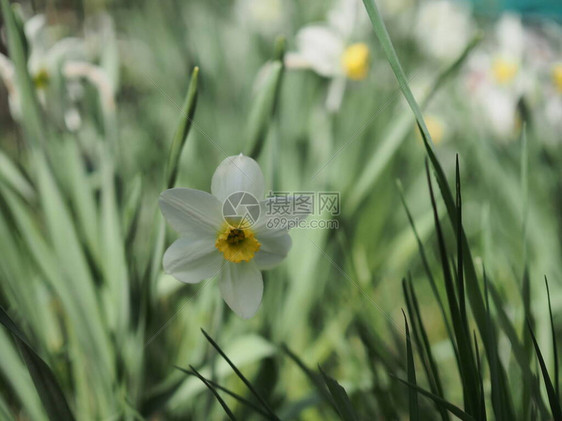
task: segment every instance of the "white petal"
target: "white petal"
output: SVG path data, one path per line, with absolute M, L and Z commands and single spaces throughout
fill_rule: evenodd
M 45 15 L 39 14 L 32 17 L 26 22 L 25 21 L 24 29 L 27 40 L 29 40 L 31 46 L 34 46 L 40 38 L 43 30 L 46 26 L 46 20 Z
M 285 232 L 269 233 L 258 235 L 258 240 L 261 244 L 259 251 L 255 254 L 254 260 L 259 269 L 270 269 L 281 263 L 286 257 L 292 245 L 292 240 L 288 233 L 284 231 Z
M 265 183 L 263 174 L 257 162 L 251 158 L 240 154 L 240 155 L 228 157 L 218 166 L 213 176 L 211 187 L 212 194 L 218 198 L 221 203 L 230 195 L 237 192 L 246 192 L 251 194 L 259 201 L 264 197 Z
M 326 108 L 331 112 L 338 112 L 340 108 L 343 98 L 347 80 L 345 76 L 340 76 L 333 78 L 329 86 L 326 101 Z
M 221 205 L 217 198 L 206 192 L 185 188 L 175 188 L 164 191 L 160 196 L 159 204 L 163 214 L 169 224 L 180 234 L 191 237 L 203 235 L 216 235 L 217 230 L 224 222 L 221 209 Z
M 218 251 L 214 246 L 214 238 L 210 237 L 195 240 L 183 237 L 174 242 L 167 250 L 164 255 L 163 262 L 164 268 L 166 272 L 172 275 L 181 282 L 190 283 L 197 283 L 203 280 L 211 278 L 219 273 L 224 260 Z
M 219 279 L 219 285 L 222 297 L 231 309 L 242 318 L 247 319 L 253 316 L 256 312 L 261 302 L 263 291 L 263 282 L 261 273 L 255 263 L 251 261 L 249 262 L 234 263 L 228 262 L 221 271 Z
M 340 36 L 334 31 L 326 26 L 317 25 L 307 27 L 301 30 L 297 35 L 297 43 L 299 52 L 317 73 L 324 76 L 332 76 L 342 73 L 341 61 L 341 57 L 344 50 L 344 43 Z
M 501 52 L 504 55 L 509 56 L 518 61 L 523 53 L 523 47 L 525 44 L 525 31 L 519 15 L 510 13 L 507 13 L 502 15 L 496 26 L 496 34 Z
M 361 6 L 360 2 L 356 0 L 338 0 L 328 15 L 328 20 L 333 28 L 337 29 L 342 36 L 348 38 L 351 34 L 357 21 L 358 12 L 360 11 L 359 6 Z

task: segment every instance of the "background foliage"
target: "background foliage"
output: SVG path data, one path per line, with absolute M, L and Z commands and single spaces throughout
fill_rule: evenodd
M 325 99 L 332 80 L 305 69 L 293 69 L 283 57 L 297 50 L 298 29 L 323 20 L 336 4 L 314 1 L 268 1 L 268 8 L 254 1 L 154 1 L 2 2 L 2 52 L 9 57 L 14 73 L 0 88 L 0 301 L 2 305 L 0 339 L 0 414 L 7 419 L 222 419 L 226 414 L 241 419 L 403 419 L 448 419 L 560 419 L 556 350 L 561 302 L 561 147 L 556 108 L 562 101 L 553 72 L 560 57 L 559 26 L 551 17 L 525 17 L 518 71 L 524 88 L 484 84 L 484 104 L 478 89 L 466 91 L 475 77 L 488 73 L 502 53 L 500 16 L 474 15 L 464 5 L 456 12 L 469 22 L 460 47 L 436 54 L 428 34 L 459 17 L 450 14 L 424 21 L 425 2 L 358 2 L 352 39 L 369 45 L 370 69 L 366 80 L 347 82 L 339 110 L 328 110 Z M 165 227 L 156 206 L 159 193 L 172 184 L 208 190 L 213 169 L 227 156 L 244 152 L 258 158 L 272 191 L 339 191 L 342 203 L 339 230 L 294 230 L 291 254 L 281 266 L 264 274 L 266 295 L 256 317 L 246 322 L 225 310 L 213 280 L 195 286 L 182 284 L 161 272 L 161 252 L 175 237 Z M 514 120 L 500 132 L 487 105 L 496 91 Z M 550 281 L 549 300 L 543 276 Z

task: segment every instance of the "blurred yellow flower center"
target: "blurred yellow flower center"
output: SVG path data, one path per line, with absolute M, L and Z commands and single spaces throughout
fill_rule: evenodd
M 253 258 L 256 252 L 260 249 L 261 245 L 250 228 L 238 228 L 228 225 L 224 229 L 219 232 L 215 245 L 215 246 L 224 256 L 226 260 L 236 263 L 243 261 L 248 262 Z
M 493 61 L 492 68 L 493 75 L 496 81 L 500 84 L 505 84 L 509 83 L 513 80 L 516 75 L 518 71 L 518 66 L 515 62 L 502 58 L 498 58 Z
M 443 123 L 439 118 L 429 115 L 424 117 L 425 122 L 426 126 L 434 144 L 436 145 L 442 142 L 444 135 L 445 131 L 445 127 Z M 422 137 L 421 133 L 418 127 L 416 132 L 418 137 L 420 141 L 422 141 Z
M 354 80 L 360 80 L 366 78 L 369 68 L 369 47 L 364 43 L 355 43 L 346 48 L 341 58 L 341 61 L 347 77 Z
M 552 79 L 555 86 L 558 91 L 558 92 L 562 93 L 562 63 L 561 63 L 554 65 L 552 72 Z
M 42 68 L 35 74 L 33 78 L 33 82 L 37 89 L 41 89 L 46 88 L 49 82 L 50 77 L 46 69 Z
M 444 134 L 444 126 L 441 121 L 437 118 L 432 116 L 428 116 L 425 120 L 427 128 L 432 139 L 435 144 L 439 144 L 443 140 Z

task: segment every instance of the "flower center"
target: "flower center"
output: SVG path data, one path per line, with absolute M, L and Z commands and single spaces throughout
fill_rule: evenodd
M 41 68 L 33 77 L 33 82 L 36 88 L 38 89 L 42 89 L 47 87 L 49 83 L 50 79 L 50 77 L 48 72 L 45 68 Z
M 493 61 L 492 67 L 492 72 L 495 79 L 499 84 L 508 84 L 513 80 L 516 75 L 518 71 L 518 64 L 512 61 L 502 58 L 498 58 Z
M 445 127 L 442 120 L 438 117 L 430 115 L 424 117 L 427 129 L 435 145 L 441 143 L 444 138 L 445 131 Z M 422 139 L 421 134 L 418 127 L 417 134 L 420 140 Z
M 559 93 L 562 93 L 562 63 L 555 64 L 552 70 L 552 80 L 555 86 Z
M 223 254 L 225 259 L 232 262 L 237 263 L 244 261 L 248 262 L 253 258 L 256 252 L 260 249 L 261 245 L 255 237 L 253 232 L 248 228 L 239 228 L 228 225 L 218 233 L 217 239 L 214 246 Z
M 349 46 L 345 49 L 341 58 L 341 62 L 347 77 L 353 80 L 361 80 L 366 77 L 369 69 L 369 47 L 364 43 L 356 43 Z

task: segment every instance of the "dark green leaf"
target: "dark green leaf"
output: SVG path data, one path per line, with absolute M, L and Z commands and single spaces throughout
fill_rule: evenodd
M 223 408 L 228 417 L 233 421 L 237 420 L 236 419 L 234 415 L 228 406 L 221 397 L 212 385 L 202 376 L 199 373 L 194 367 L 190 365 L 190 367 L 194 375 L 199 378 L 212 393 Z
M 556 395 L 558 399 L 560 399 L 559 384 L 559 371 L 558 358 L 557 343 L 554 322 L 551 303 L 550 292 L 547 278 L 545 275 L 545 282 L 547 293 L 550 319 L 552 340 L 553 351 L 554 367 L 554 386 L 556 391 Z
M 426 160 L 426 173 L 430 196 L 434 214 L 435 226 L 437 235 L 439 250 L 442 266 L 448 305 L 451 316 L 459 357 L 458 361 L 461 378 L 463 385 L 463 391 L 467 412 L 473 415 L 477 415 L 480 400 L 479 393 L 479 385 L 476 367 L 471 345 L 472 342 L 463 322 L 461 317 L 455 292 L 453 279 L 449 265 L 444 237 L 439 218 L 428 165 Z
M 50 368 L 40 356 L 33 350 L 25 336 L 15 324 L 2 307 L 0 307 L 0 321 L 11 333 L 19 347 L 34 384 L 49 417 L 53 421 L 70 421 L 75 419 L 59 384 Z
M 539 363 L 547 393 L 553 417 L 555 421 L 562 421 L 562 409 L 551 380 L 545 362 L 534 334 L 531 326 L 528 322 L 528 327 L 533 343 Z
M 437 396 L 432 393 L 421 388 L 416 385 L 410 383 L 393 375 L 390 376 L 392 377 L 418 392 L 419 393 L 431 399 L 437 404 L 441 406 L 463 421 L 475 421 L 475 418 L 468 414 L 458 407 L 451 403 Z
M 420 355 L 429 383 L 431 391 L 438 396 L 444 398 L 444 394 L 437 365 L 435 361 L 427 333 L 422 320 L 418 303 L 412 283 L 410 279 L 403 281 L 403 290 L 407 305 L 408 311 L 412 325 L 412 329 L 414 333 L 414 337 L 418 346 Z M 447 411 L 440 406 L 436 405 L 444 421 L 449 419 Z
M 319 366 L 319 370 L 328 389 L 330 393 L 333 398 L 337 411 L 341 419 L 345 421 L 357 421 L 358 419 L 355 413 L 351 402 L 345 390 L 337 381 L 325 374 L 323 370 Z
M 206 381 L 213 387 L 224 392 L 238 401 L 243 404 L 252 409 L 258 413 L 266 418 L 270 418 L 269 414 L 264 411 L 260 408 L 241 396 L 222 386 L 216 382 L 212 380 L 205 378 Z M 186 374 L 193 375 L 199 377 L 202 377 L 199 372 L 199 376 L 193 371 L 187 370 L 177 366 L 174 367 Z
M 375 32 L 398 82 L 401 90 L 416 118 L 428 156 L 436 173 L 436 178 L 442 194 L 452 226 L 456 228 L 456 208 L 451 191 L 442 168 L 434 152 L 431 137 L 425 123 L 420 109 L 408 85 L 405 73 L 401 66 L 381 16 L 373 0 L 363 0 Z M 465 269 L 467 293 L 470 301 L 472 312 L 475 318 L 482 337 L 485 338 L 486 314 L 482 295 L 479 289 L 475 267 L 464 230 L 461 230 L 462 237 L 463 257 Z M 486 338 L 483 343 L 487 347 Z
M 406 315 L 402 309 L 405 325 L 406 338 L 407 366 L 408 382 L 413 385 L 417 385 L 414 361 L 411 343 L 409 328 Z M 409 388 L 409 409 L 410 421 L 418 421 L 420 418 L 419 412 L 418 397 L 417 391 L 413 388 Z
M 221 356 L 230 366 L 236 374 L 260 403 L 273 419 L 278 419 L 278 418 L 268 404 L 255 389 L 252 385 L 241 372 L 227 356 L 224 352 L 212 338 L 207 334 L 205 330 L 201 329 L 202 332 L 211 345 L 214 347 Z

